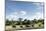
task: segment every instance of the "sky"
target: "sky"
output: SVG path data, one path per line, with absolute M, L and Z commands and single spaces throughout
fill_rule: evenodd
M 42 2 L 30 2 L 20 1 L 16 1 L 6 0 L 5 3 L 6 8 L 5 6 L 6 14 L 6 19 L 12 20 L 11 19 L 15 20 L 19 18 L 28 19 L 32 20 L 35 19 L 41 19 L 39 18 L 43 19 L 43 10 L 44 12 L 43 7 L 44 7 Z

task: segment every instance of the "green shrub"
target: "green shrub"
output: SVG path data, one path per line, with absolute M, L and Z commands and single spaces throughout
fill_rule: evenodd
M 19 26 L 22 28 L 23 28 L 23 26 Z
M 16 26 L 14 24 L 12 27 L 16 28 Z
M 26 27 L 31 27 L 28 25 L 26 25 Z

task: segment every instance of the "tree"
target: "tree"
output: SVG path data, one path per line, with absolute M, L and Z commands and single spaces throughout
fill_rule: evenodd
M 42 22 L 40 23 L 44 24 L 44 19 L 39 19 L 38 22 Z
M 21 22 L 17 21 L 16 25 L 20 25 L 20 23 Z
M 21 24 L 19 25 L 22 25 L 22 18 L 19 18 L 19 22 L 17 22 Z
M 27 23 L 27 19 L 23 19 L 25 20 L 21 23 L 24 25 L 28 24 Z
M 7 18 L 5 24 L 6 25 L 11 25 L 11 20 L 10 22 Z
M 35 19 L 31 21 L 34 23 L 34 24 L 39 22 Z
M 27 25 L 30 25 L 31 21 L 30 23 L 30 20 L 27 20 Z

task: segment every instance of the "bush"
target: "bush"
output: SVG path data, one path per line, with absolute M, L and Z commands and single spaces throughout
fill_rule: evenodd
M 26 25 L 26 27 L 31 27 L 28 25 Z
M 15 25 L 11 26 L 16 28 L 16 26 Z
M 23 28 L 23 26 L 19 26 L 22 28 Z

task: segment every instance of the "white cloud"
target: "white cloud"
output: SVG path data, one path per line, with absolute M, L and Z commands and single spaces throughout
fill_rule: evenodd
M 14 12 L 7 16 L 6 15 L 6 19 L 12 20 L 11 19 L 15 20 L 19 18 L 19 16 L 21 16 L 26 15 L 26 11 L 21 11 L 17 12 Z
M 43 20 L 43 14 L 39 12 L 36 12 L 35 15 L 30 16 L 30 17 L 26 15 L 27 16 L 22 17 L 23 19 L 28 19 L 33 20 L 34 19 L 38 19 L 42 18 Z M 18 17 L 18 13 L 16 12 L 17 13 L 12 13 L 12 14 L 6 17 L 7 18 L 10 20 L 13 19 L 13 20 L 17 20 L 17 19 L 23 15 L 27 14 L 24 12 L 26 11 L 21 11 L 19 12 L 23 14 L 22 15 L 21 16 L 20 15 L 19 15 Z
M 37 6 L 39 6 L 41 4 L 39 3 L 31 3 Z
M 26 15 L 26 12 L 24 11 L 20 11 L 21 16 L 22 15 Z
M 15 15 L 8 15 L 10 16 L 6 16 L 6 19 L 13 20 L 11 19 L 16 20 L 17 16 Z
M 13 20 L 11 19 L 15 20 L 19 17 L 17 17 L 18 13 L 16 12 L 11 13 L 10 15 L 6 16 L 6 19 Z
M 43 14 L 39 13 L 41 12 L 36 12 L 34 16 L 33 14 L 30 18 L 29 16 L 25 18 L 32 20 L 35 19 L 43 19 Z
M 38 2 L 40 3 L 37 2 L 35 3 L 31 3 L 33 4 L 40 7 L 44 5 L 43 2 Z
M 14 13 L 10 13 L 13 15 L 18 15 L 18 12 L 12 12 Z
M 42 18 L 43 20 L 43 15 L 39 12 L 37 12 L 33 17 L 33 19 L 38 19 Z

